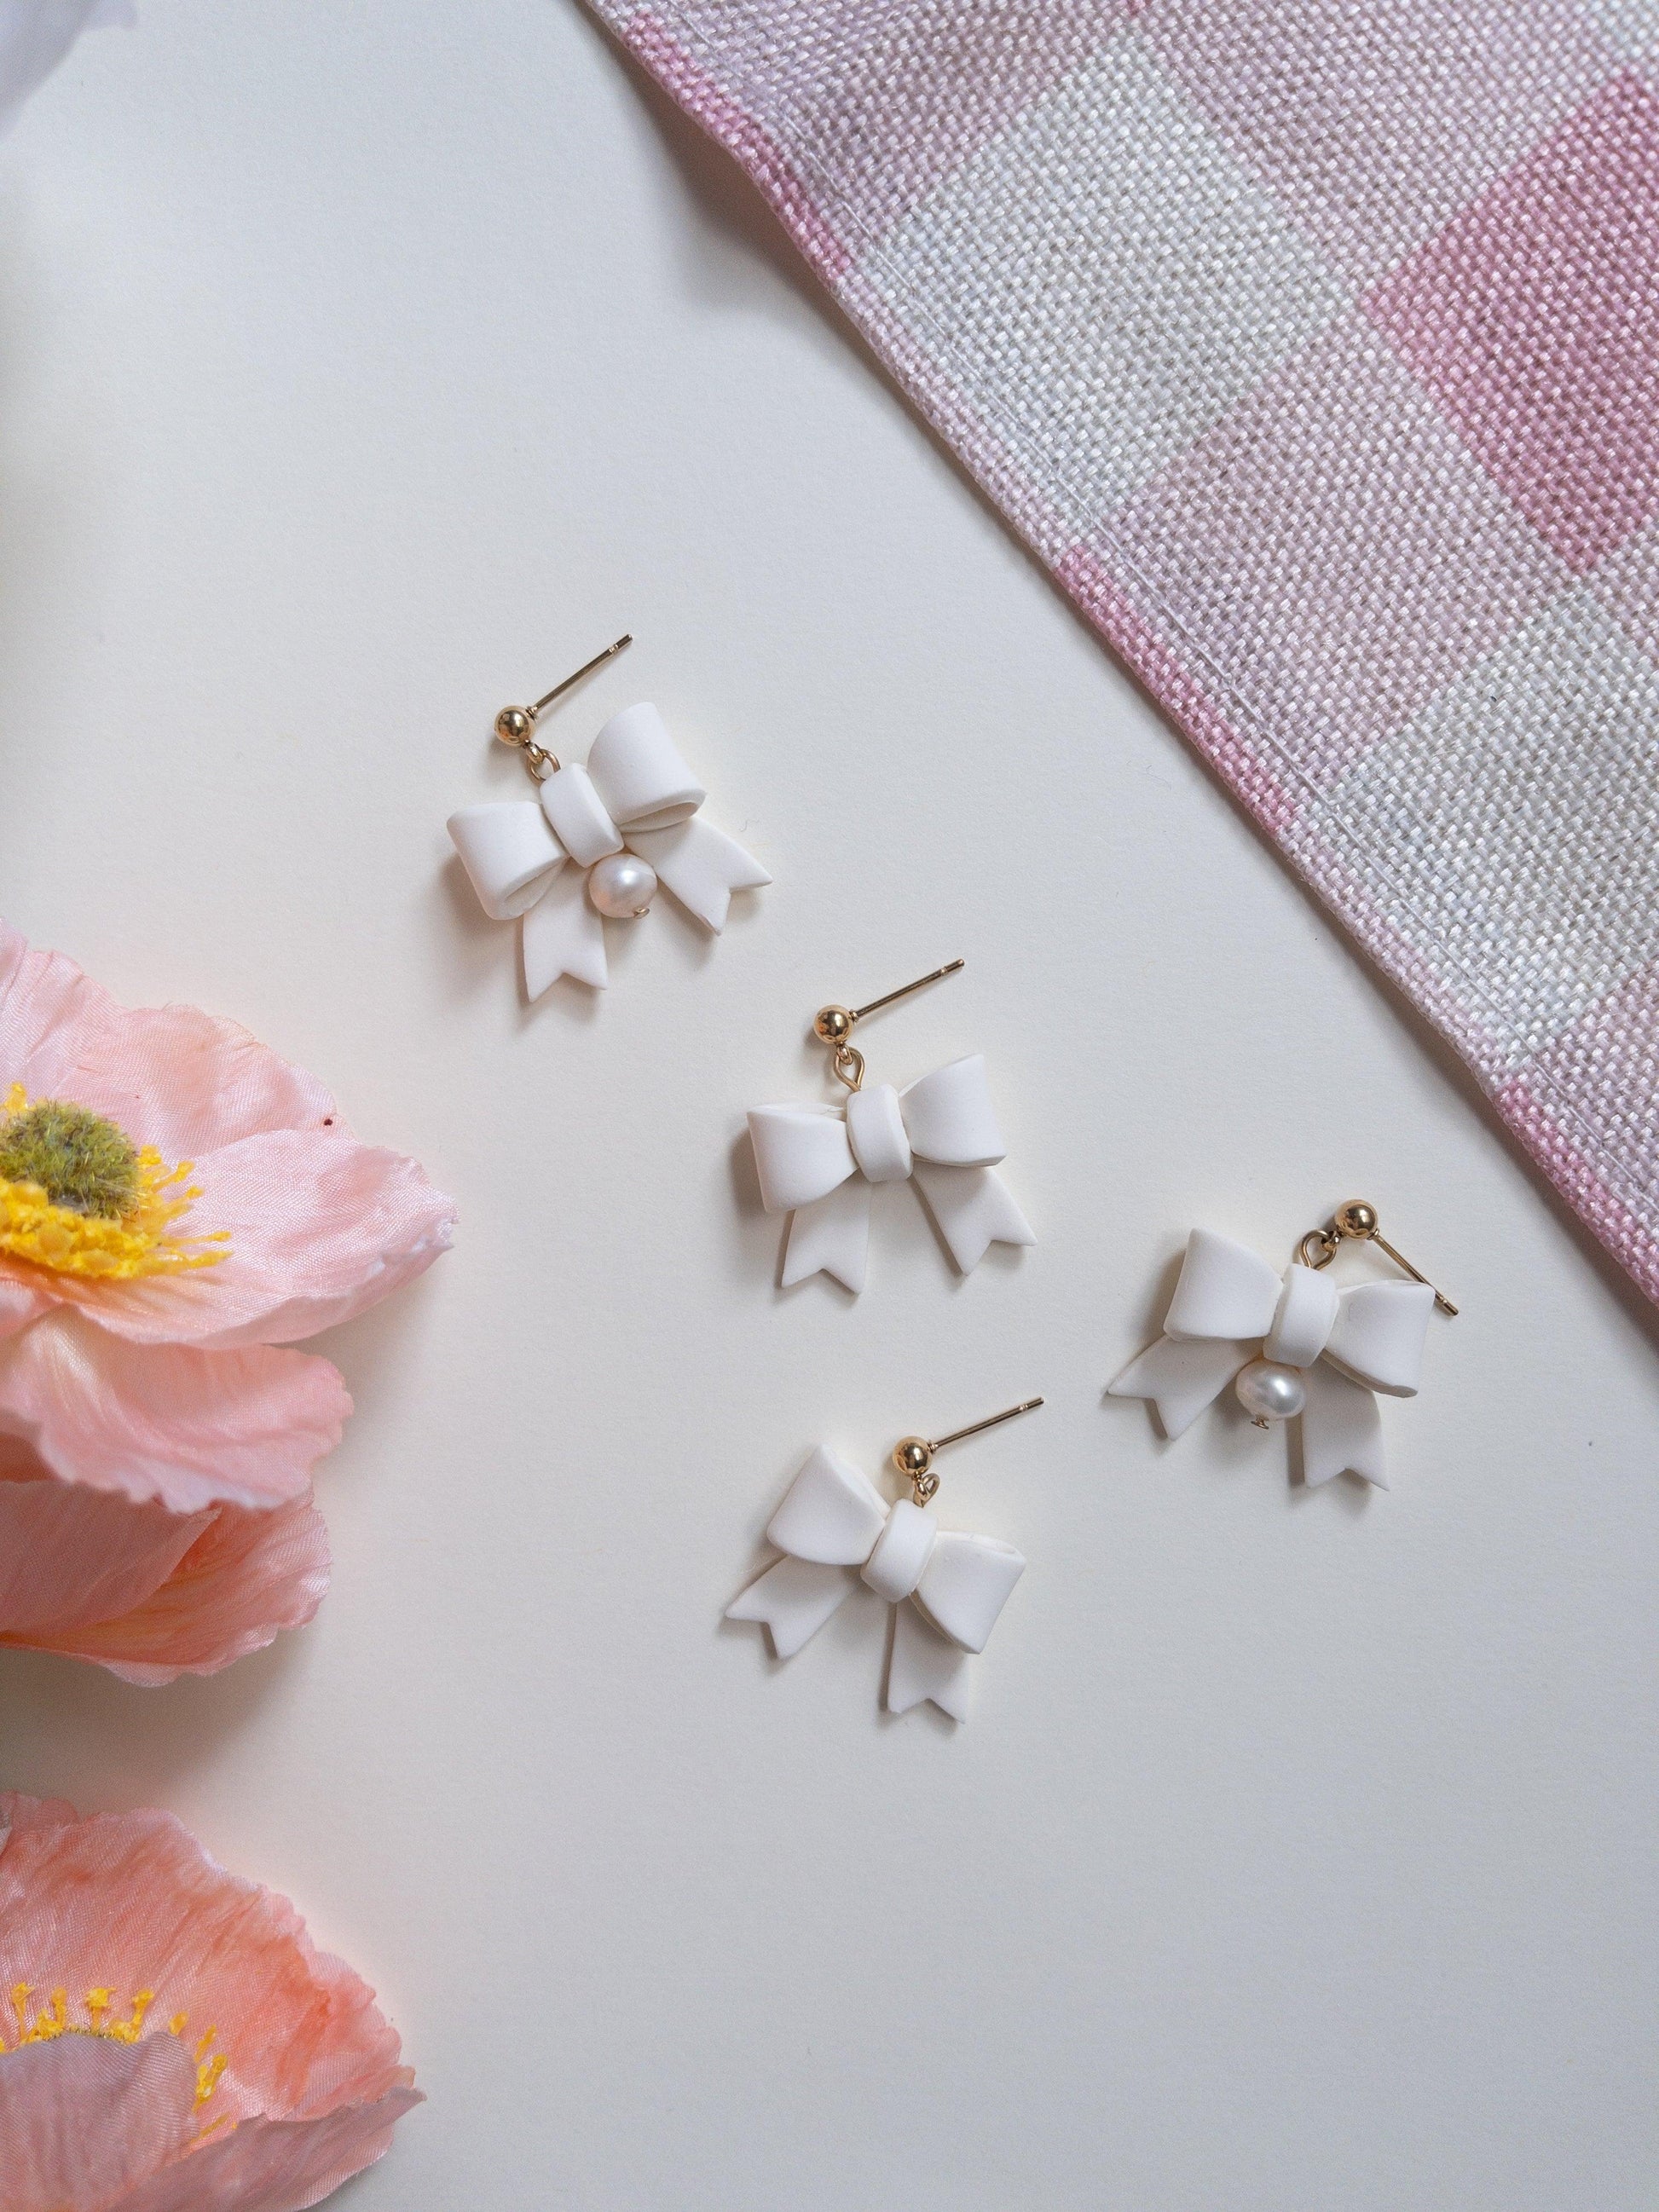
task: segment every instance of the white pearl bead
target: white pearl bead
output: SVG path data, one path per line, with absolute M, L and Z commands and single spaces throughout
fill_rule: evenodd
M 1272 1422 L 1291 1419 L 1304 1409 L 1307 1394 L 1304 1378 L 1297 1369 L 1258 1358 L 1243 1367 L 1237 1376 L 1234 1387 L 1237 1399 L 1256 1425 L 1266 1427 Z
M 589 871 L 586 887 L 589 901 L 600 915 L 614 919 L 635 918 L 646 913 L 658 888 L 657 874 L 648 863 L 630 852 L 624 851 L 599 859 Z

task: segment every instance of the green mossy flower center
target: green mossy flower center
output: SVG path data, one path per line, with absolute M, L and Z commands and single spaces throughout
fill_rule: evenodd
M 59 1207 L 90 1217 L 119 1221 L 133 1209 L 140 1195 L 139 1159 L 136 1148 L 118 1126 L 79 1105 L 49 1100 L 27 1106 L 0 1121 L 0 1182 L 35 1183 Z

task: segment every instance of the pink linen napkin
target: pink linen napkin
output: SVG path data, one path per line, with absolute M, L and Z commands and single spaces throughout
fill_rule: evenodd
M 617 35 L 750 173 L 844 309 L 1063 586 L 1362 944 L 1466 1058 L 1505 1122 L 1650 1297 L 1659 1286 L 1659 0 L 598 0 Z

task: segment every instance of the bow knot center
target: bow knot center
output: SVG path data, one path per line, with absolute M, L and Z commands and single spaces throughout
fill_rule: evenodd
M 928 1564 L 936 1540 L 937 1528 L 930 1515 L 910 1500 L 900 1500 L 892 1506 L 884 1527 L 861 1571 L 862 1580 L 882 1598 L 896 1604 L 915 1592 Z
M 912 1173 L 912 1151 L 897 1093 L 893 1085 L 885 1083 L 850 1094 L 845 1109 L 848 1139 L 861 1174 L 872 1184 L 907 1180 Z
M 1263 1356 L 1271 1362 L 1300 1369 L 1311 1367 L 1328 1346 L 1336 1324 L 1340 1304 L 1339 1290 L 1328 1277 L 1297 1262 L 1287 1267 L 1273 1322 L 1263 1340 Z
M 586 868 L 623 849 L 623 841 L 588 771 L 580 766 L 566 765 L 550 776 L 540 786 L 540 804 L 550 828 L 576 866 Z

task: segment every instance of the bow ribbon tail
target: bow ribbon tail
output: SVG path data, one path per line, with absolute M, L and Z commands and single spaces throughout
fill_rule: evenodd
M 1321 1486 L 1339 1474 L 1350 1473 L 1382 1489 L 1387 1488 L 1380 1409 L 1374 1394 L 1320 1359 L 1304 1373 L 1308 1397 L 1300 1419 L 1303 1480 L 1309 1488 Z
M 857 1571 L 847 1566 L 804 1560 L 786 1555 L 760 1577 L 726 1610 L 726 1619 L 762 1623 L 768 1632 L 775 1656 L 781 1661 L 794 1656 L 830 1619 L 857 1585 Z
M 920 1616 L 912 1602 L 905 1601 L 893 1607 L 892 1635 L 884 1698 L 887 1711 L 896 1715 L 905 1712 L 927 1699 L 955 1720 L 964 1723 L 969 1717 L 975 1661 L 969 1654 L 934 1632 Z
M 526 991 L 530 1000 L 537 1000 L 562 975 L 567 974 L 594 988 L 605 988 L 609 978 L 602 921 L 586 897 L 586 871 L 569 868 L 554 878 L 544 896 L 524 914 L 521 927 L 521 950 Z
M 994 1242 L 1030 1247 L 1037 1241 L 1028 1222 L 994 1167 L 949 1165 L 916 1157 L 912 1174 L 926 1205 L 962 1273 L 972 1273 Z
M 796 1208 L 793 1213 L 784 1255 L 781 1286 L 787 1288 L 822 1269 L 857 1296 L 866 1281 L 872 1188 L 861 1175 L 855 1175 L 822 1198 Z
M 1139 1355 L 1109 1385 L 1108 1395 L 1142 1399 L 1153 1403 L 1164 1436 L 1171 1440 L 1180 1436 L 1213 1401 L 1237 1371 L 1258 1354 L 1258 1345 L 1226 1339 L 1171 1337 L 1165 1335 Z
M 673 826 L 653 830 L 623 829 L 627 845 L 653 866 L 659 878 L 683 906 L 714 933 L 720 933 L 726 922 L 732 890 L 767 885 L 774 879 L 740 844 L 697 816 Z

